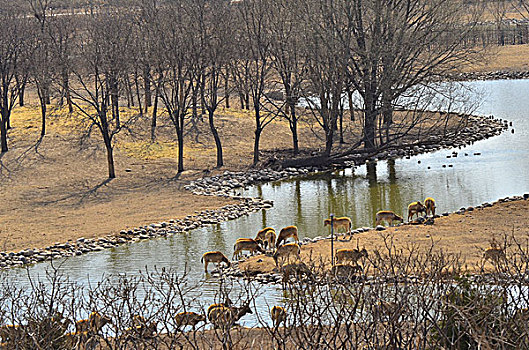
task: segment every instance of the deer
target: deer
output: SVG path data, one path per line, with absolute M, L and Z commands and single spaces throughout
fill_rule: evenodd
M 403 222 L 403 217 L 400 216 L 396 214 L 392 211 L 378 211 L 376 214 L 376 224 L 377 226 L 381 224 L 383 220 L 384 221 L 390 225 L 388 226 L 392 226 L 394 221 L 398 221 Z
M 348 237 L 352 238 L 352 233 L 351 235 L 352 229 L 352 223 L 350 218 L 346 217 L 340 217 L 338 218 L 333 218 L 332 223 L 333 227 L 337 232 L 339 228 L 343 228 L 347 231 L 346 232 L 345 236 L 350 236 Z M 330 218 L 328 219 L 324 219 L 324 226 L 330 226 L 331 224 L 331 220 Z
M 337 263 L 342 263 L 345 261 L 349 261 L 352 265 L 356 265 L 358 260 L 363 257 L 368 257 L 368 253 L 366 249 L 364 247 L 362 250 L 356 249 L 340 249 L 336 251 L 336 259 Z
M 296 242 L 299 242 L 298 234 L 298 230 L 296 226 L 288 226 L 286 227 L 281 229 L 281 230 L 277 239 L 276 244 L 276 248 L 279 248 L 281 244 L 289 238 L 293 238 Z
M 201 262 L 205 264 L 205 273 L 207 273 L 207 268 L 209 263 L 219 264 L 222 263 L 226 264 L 228 268 L 231 267 L 231 263 L 229 260 L 222 252 L 218 251 L 211 251 L 203 254 L 202 259 L 201 257 Z
M 417 215 L 418 218 L 419 216 L 419 214 L 422 213 L 426 213 L 426 209 L 424 205 L 419 201 L 415 202 L 413 202 L 408 205 L 408 221 L 413 218 L 413 215 Z
M 231 258 L 239 257 L 242 253 L 243 250 L 250 251 L 251 255 L 257 251 L 265 254 L 265 250 L 258 244 L 256 240 L 249 238 L 243 238 L 237 240 L 234 246 L 234 250 L 233 257 Z
M 181 312 L 174 316 L 174 318 L 177 328 L 181 328 L 187 326 L 192 326 L 193 329 L 195 329 L 196 325 L 201 322 L 205 322 L 207 318 L 203 315 L 193 312 Z
M 432 197 L 428 197 L 424 200 L 424 204 L 427 216 L 431 214 L 433 216 L 435 216 L 435 212 L 436 206 L 435 201 Z
M 208 317 L 209 321 L 213 324 L 215 328 L 224 328 L 222 329 L 230 328 L 241 318 L 248 313 L 253 313 L 248 304 L 246 304 L 240 307 L 230 306 L 232 307 L 222 306 L 210 307 L 208 313 Z
M 287 243 L 287 244 L 280 246 L 276 251 L 273 256 L 274 262 L 275 260 L 276 267 L 278 267 L 278 259 L 281 258 L 283 262 L 286 257 L 288 262 L 291 255 L 295 255 L 298 260 L 300 259 L 300 253 L 301 249 L 299 245 L 296 243 Z
M 280 306 L 273 306 L 271 310 L 271 318 L 273 322 L 274 327 L 277 331 L 277 329 L 281 323 L 285 323 L 286 321 L 287 314 L 285 308 Z
M 276 232 L 275 231 L 275 229 L 271 227 L 265 227 L 265 228 L 259 231 L 256 236 L 255 239 L 257 241 L 265 242 L 266 240 L 266 233 L 270 231 Z

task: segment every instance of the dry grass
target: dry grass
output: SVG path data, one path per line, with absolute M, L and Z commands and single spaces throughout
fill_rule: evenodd
M 464 72 L 488 72 L 501 70 L 504 71 L 525 71 L 529 70 L 529 60 L 526 58 L 529 57 L 529 45 L 509 45 L 491 48 L 491 50 L 488 55 L 484 59 L 484 61 L 469 65 L 464 68 Z

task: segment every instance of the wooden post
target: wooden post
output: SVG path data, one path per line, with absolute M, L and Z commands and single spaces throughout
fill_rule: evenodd
M 331 266 L 334 266 L 334 243 L 333 245 L 334 237 L 334 227 L 333 229 L 334 214 L 331 213 L 330 215 L 331 229 Z

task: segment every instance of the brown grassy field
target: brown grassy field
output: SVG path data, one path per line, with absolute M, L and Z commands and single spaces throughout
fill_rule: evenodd
M 529 60 L 526 58 L 529 57 L 529 45 L 509 45 L 498 47 L 494 47 L 490 48 L 488 53 L 484 56 L 483 61 L 472 63 L 464 67 L 464 72 L 481 72 L 504 71 L 512 71 L 516 72 L 529 70 Z

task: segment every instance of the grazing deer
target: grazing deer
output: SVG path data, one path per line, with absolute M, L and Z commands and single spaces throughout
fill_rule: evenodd
M 287 316 L 286 311 L 283 307 L 279 306 L 274 306 L 271 310 L 271 318 L 273 322 L 274 328 L 277 329 L 281 323 L 285 323 L 286 322 L 286 318 Z
M 289 280 L 291 276 L 296 276 L 294 277 L 299 278 L 303 276 L 312 277 L 314 274 L 306 264 L 302 262 L 298 262 L 300 263 L 293 263 L 285 265 L 282 266 L 280 270 L 283 275 L 283 281 L 285 282 Z
M 276 244 L 276 248 L 279 248 L 281 244 L 289 238 L 293 238 L 296 242 L 299 242 L 298 234 L 298 230 L 296 226 L 287 226 L 289 227 L 282 228 L 277 239 Z
M 501 248 L 495 247 L 490 247 L 485 250 L 483 255 L 484 259 L 484 263 L 485 262 L 490 259 L 491 260 L 495 263 L 497 263 L 501 260 L 506 260 L 505 254 L 503 250 Z
M 436 206 L 434 198 L 428 197 L 424 200 L 424 204 L 427 216 L 430 215 L 435 216 L 435 212 Z
M 343 228 L 347 231 L 346 232 L 345 236 L 350 236 L 351 239 L 352 237 L 352 233 L 351 235 L 352 227 L 352 223 L 350 218 L 346 217 L 340 217 L 338 218 L 334 218 L 332 221 L 333 227 L 336 231 L 337 232 L 339 228 Z M 331 225 L 331 220 L 330 218 L 328 219 L 324 219 L 324 226 Z
M 83 319 L 76 322 L 75 325 L 76 330 L 75 333 L 70 333 L 66 334 L 66 340 L 68 344 L 73 344 L 73 347 L 82 349 L 95 348 L 99 342 L 98 336 L 105 325 L 111 322 L 111 319 L 107 317 L 96 312 L 92 312 L 87 319 Z
M 265 254 L 265 250 L 261 248 L 261 247 L 255 240 L 251 239 L 238 239 L 234 245 L 234 249 L 233 258 L 237 257 L 238 259 L 244 250 L 248 251 L 252 254 L 253 254 L 257 251 Z
M 92 312 L 88 319 L 84 319 L 77 321 L 75 325 L 76 327 L 76 334 L 80 334 L 84 332 L 88 332 L 90 334 L 98 334 L 105 325 L 111 322 L 111 319 L 107 317 L 96 312 Z
M 277 268 L 278 264 L 278 259 L 281 258 L 283 262 L 286 257 L 288 262 L 291 255 L 295 255 L 298 260 L 300 259 L 300 246 L 296 243 L 289 243 L 279 247 L 276 251 L 273 256 L 275 262 Z
M 265 249 L 267 249 L 269 248 L 273 250 L 274 246 L 275 246 L 276 238 L 277 238 L 276 233 L 274 230 L 270 230 L 266 232 L 264 241 Z
M 218 251 L 211 251 L 203 254 L 202 259 L 201 257 L 201 262 L 205 264 L 205 271 L 207 274 L 207 269 L 208 265 L 210 262 L 216 264 L 224 263 L 228 266 L 226 267 L 231 267 L 231 263 L 229 260 L 222 252 Z
M 236 307 L 232 306 L 230 307 L 222 306 L 210 307 L 208 313 L 208 317 L 209 321 L 213 324 L 215 328 L 229 329 L 241 318 L 248 313 L 252 313 L 252 312 L 248 304 L 246 304 L 241 307 Z
M 187 326 L 192 326 L 194 330 L 196 326 L 196 325 L 201 322 L 205 322 L 207 318 L 203 315 L 193 312 L 181 312 L 174 316 L 175 321 L 177 328 L 181 328 Z
M 211 304 L 208 308 L 207 313 L 208 315 L 212 308 L 223 306 L 225 307 L 229 307 L 233 306 L 233 303 L 229 297 L 227 296 L 224 302 L 225 303 L 217 303 Z
M 426 215 L 426 209 L 424 205 L 419 201 L 415 202 L 413 202 L 408 205 L 408 221 L 416 214 L 418 218 L 420 213 L 425 213 Z
M 342 263 L 347 260 L 348 261 L 353 265 L 356 265 L 358 260 L 363 257 L 368 257 L 368 253 L 366 249 L 364 247 L 362 250 L 356 249 L 340 249 L 336 251 L 336 259 L 337 263 Z
M 357 273 L 361 273 L 362 271 L 362 267 L 358 265 L 340 264 L 336 264 L 332 267 L 331 272 L 331 276 L 337 277 L 340 278 L 352 278 Z
M 275 229 L 271 227 L 266 227 L 258 232 L 255 238 L 256 241 L 260 241 L 265 242 L 266 238 L 266 233 L 270 231 L 276 232 L 275 231 Z
M 154 338 L 156 334 L 157 330 L 157 321 L 148 322 L 143 316 L 139 315 L 134 315 L 132 322 L 132 327 L 126 328 L 123 333 L 124 341 L 130 341 L 150 339 Z
M 403 218 L 391 211 L 378 211 L 376 214 L 376 224 L 377 226 L 381 224 L 383 220 L 384 221 L 390 225 L 391 227 L 394 221 L 398 221 L 403 222 Z

